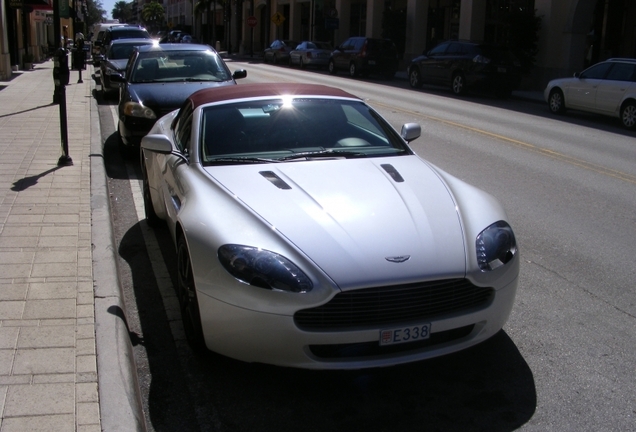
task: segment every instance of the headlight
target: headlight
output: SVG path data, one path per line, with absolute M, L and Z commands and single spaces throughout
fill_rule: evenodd
M 156 116 L 153 110 L 140 104 L 136 102 L 126 102 L 124 105 L 124 113 L 126 116 L 146 118 L 147 119 L 156 119 Z
M 488 271 L 493 270 L 503 265 L 512 260 L 517 251 L 516 240 L 511 227 L 505 221 L 500 221 L 491 225 L 480 233 L 476 239 L 476 246 L 477 258 L 479 266 L 482 271 Z
M 230 244 L 221 246 L 218 251 L 219 260 L 225 269 L 236 278 L 246 283 L 262 288 L 301 293 L 310 291 L 313 286 L 311 280 L 295 265 L 286 258 L 273 252 L 248 246 Z

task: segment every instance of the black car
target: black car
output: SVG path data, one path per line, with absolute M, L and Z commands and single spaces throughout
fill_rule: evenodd
M 367 76 L 371 74 L 378 74 L 386 78 L 392 78 L 398 70 L 399 58 L 395 44 L 390 39 L 384 39 L 361 37 L 351 37 L 335 49 L 332 53 L 328 65 L 328 69 L 331 74 L 336 74 L 338 70 L 347 70 L 350 76 L 355 77 L 359 75 Z
M 235 85 L 237 79 L 247 77 L 246 70 L 238 70 L 232 73 L 215 50 L 206 45 L 190 44 L 157 44 L 136 47 L 126 67 L 125 77 L 120 74 L 111 74 L 111 82 L 122 84 L 118 109 L 118 130 L 121 144 L 125 146 L 138 146 L 142 137 L 146 135 L 157 119 L 181 106 L 185 99 L 197 90 L 211 87 Z
M 471 89 L 484 89 L 494 91 L 498 96 L 507 97 L 519 85 L 521 77 L 521 64 L 509 49 L 498 46 L 466 41 L 446 41 L 420 56 L 413 59 L 410 64 L 407 71 L 410 85 L 415 88 L 420 88 L 424 84 L 449 86 L 456 95 L 460 95 Z
M 105 29 L 103 35 L 102 39 L 95 41 L 95 45 L 99 47 L 99 55 L 105 55 L 106 51 L 113 40 L 124 39 L 152 39 L 152 38 L 148 31 L 143 27 L 132 25 L 127 25 L 123 26 L 115 26 Z M 94 63 L 99 63 L 99 58 L 98 56 L 94 59 Z
M 128 60 L 136 46 L 149 45 L 156 43 L 153 39 L 118 39 L 111 42 L 104 56 L 99 56 L 100 64 L 100 79 L 102 92 L 104 99 L 119 93 L 119 83 L 111 83 L 110 78 L 111 74 L 116 73 L 123 74 L 125 70 Z

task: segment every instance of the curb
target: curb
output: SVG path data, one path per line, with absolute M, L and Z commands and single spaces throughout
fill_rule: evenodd
M 146 427 L 133 352 L 128 330 L 122 292 L 117 270 L 116 249 L 113 231 L 103 154 L 101 132 L 97 103 L 92 97 L 90 114 L 91 120 L 90 166 L 91 190 L 91 218 L 92 222 L 91 235 L 93 251 L 93 278 L 95 293 L 95 328 L 101 425 L 103 431 L 131 431 L 146 432 Z M 91 77 L 91 90 L 96 87 Z

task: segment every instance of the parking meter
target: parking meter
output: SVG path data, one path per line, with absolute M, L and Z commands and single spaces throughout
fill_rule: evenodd
M 55 53 L 54 58 L 54 62 L 53 75 L 54 83 L 56 87 L 63 87 L 68 85 L 70 77 L 70 73 L 67 54 L 67 50 L 63 48 L 59 48 Z

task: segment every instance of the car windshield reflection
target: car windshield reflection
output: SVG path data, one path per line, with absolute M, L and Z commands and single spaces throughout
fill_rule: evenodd
M 201 148 L 202 161 L 204 165 L 217 164 L 261 163 L 304 160 L 396 156 L 411 153 L 394 130 L 367 106 L 360 102 L 310 98 L 287 101 L 279 100 L 263 100 L 212 106 L 203 109 Z
M 221 63 L 221 58 L 210 52 L 199 51 L 179 52 L 164 51 L 159 54 L 153 53 L 138 59 L 131 77 L 131 83 L 165 82 L 186 81 L 214 81 L 218 82 L 232 80 L 231 76 Z

